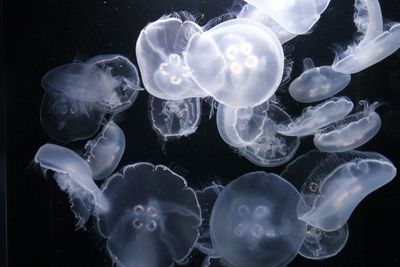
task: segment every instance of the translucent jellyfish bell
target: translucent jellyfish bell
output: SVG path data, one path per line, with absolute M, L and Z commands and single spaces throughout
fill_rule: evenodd
M 381 125 L 381 120 L 379 114 L 374 111 L 379 104 L 376 102 L 370 105 L 364 100 L 359 103 L 363 106 L 363 110 L 354 114 L 350 115 L 339 121 L 323 129 L 314 135 L 314 144 L 320 151 L 327 152 L 343 152 L 352 150 L 363 145 L 375 136 L 379 132 Z
M 292 185 L 278 175 L 261 172 L 252 172 L 241 176 L 227 185 L 217 198 L 212 211 L 210 223 L 210 231 L 214 248 L 218 251 L 219 255 L 231 265 L 236 267 L 285 266 L 295 257 L 304 239 L 307 224 L 297 219 L 296 207 L 299 200 L 299 193 Z
M 125 150 L 125 136 L 123 132 L 119 126 L 112 121 L 111 121 L 106 124 L 102 130 L 96 138 L 87 142 L 85 146 L 86 151 L 85 156 L 86 160 L 92 170 L 93 180 L 100 180 L 105 178 L 111 174 L 115 170 L 119 163 L 122 157 Z
M 304 103 L 310 103 L 326 99 L 338 93 L 348 86 L 351 80 L 351 75 L 334 71 L 332 66 L 322 66 L 316 68 L 311 58 L 305 58 L 303 62 L 304 66 L 304 71 L 301 75 L 291 82 L 289 86 L 289 93 L 296 101 Z
M 145 89 L 151 94 L 161 99 L 176 100 L 193 97 L 204 97 L 208 95 L 193 81 L 192 74 L 192 70 L 183 60 L 183 53 L 191 37 L 196 33 L 202 33 L 202 29 L 195 23 L 191 21 L 182 21 L 181 19 L 173 17 L 163 17 L 158 20 L 147 25 L 141 32 L 136 44 L 136 55 L 142 78 Z
M 278 133 L 289 136 L 303 136 L 310 135 L 316 133 L 319 129 L 339 120 L 342 119 L 352 111 L 354 105 L 350 99 L 346 97 L 339 97 L 330 99 L 320 104 L 315 106 L 311 106 L 304 109 L 302 115 L 289 124 L 280 126 L 277 131 Z
M 94 211 L 101 212 L 108 210 L 108 202 L 92 179 L 92 173 L 90 168 L 86 161 L 73 151 L 64 147 L 52 144 L 46 144 L 41 147 L 36 154 L 34 160 L 39 165 L 45 175 L 49 170 L 55 172 L 54 177 L 60 189 L 68 193 L 71 203 L 71 207 L 77 218 L 77 228 L 81 228 L 85 224 L 89 217 Z
M 305 182 L 300 192 L 301 198 L 297 209 L 299 218 L 308 224 L 326 231 L 334 231 L 342 227 L 346 223 L 356 206 L 369 194 L 391 181 L 396 175 L 396 169 L 390 160 L 380 154 L 371 152 L 365 152 L 353 151 L 348 153 L 328 154 L 320 158 L 320 163 L 313 168 Z
M 165 100 L 150 96 L 149 102 L 150 114 L 150 120 L 153 128 L 162 139 L 167 140 L 171 138 L 178 138 L 184 136 L 188 136 L 192 134 L 197 130 L 201 117 L 201 105 L 200 98 L 190 98 L 179 100 Z
M 355 0 L 355 7 L 354 22 L 358 28 L 358 32 L 362 35 L 359 43 L 348 47 L 343 53 L 337 55 L 334 63 L 332 67 L 335 71 L 350 74 L 359 72 L 379 62 L 393 53 L 400 48 L 400 23 L 392 23 L 385 25 L 383 23 L 381 8 L 378 0 Z
M 263 103 L 273 96 L 282 80 L 284 65 L 284 58 L 282 46 L 276 36 L 268 27 L 251 19 L 233 19 L 219 24 L 203 34 L 196 34 L 191 38 L 185 54 L 185 62 L 192 70 L 193 77 L 203 90 L 219 102 L 227 106 L 238 108 L 254 107 Z
M 111 205 L 108 212 L 100 213 L 98 217 L 98 224 L 101 234 L 107 238 L 107 249 L 113 261 L 122 266 L 141 266 L 152 267 L 171 266 L 174 262 L 183 263 L 196 243 L 199 233 L 198 228 L 201 223 L 201 214 L 199 205 L 194 191 L 187 185 L 186 180 L 162 165 L 155 166 L 149 163 L 137 163 L 137 164 L 125 166 L 122 171 L 111 176 L 102 187 L 102 192 Z

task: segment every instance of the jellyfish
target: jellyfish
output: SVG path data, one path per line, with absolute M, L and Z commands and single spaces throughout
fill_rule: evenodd
M 322 14 L 329 4 L 330 0 L 295 0 L 287 1 L 265 0 L 244 0 L 248 3 L 254 6 L 264 12 L 280 25 L 282 27 L 289 32 L 295 34 L 303 34 L 309 31 L 314 24 L 319 20 L 321 14 Z
M 400 23 L 391 23 L 383 24 L 382 14 L 379 2 L 378 0 L 355 0 L 355 5 L 354 23 L 356 24 L 358 31 L 361 35 L 359 43 L 350 46 L 342 53 L 337 55 L 332 66 L 333 70 L 347 74 L 351 74 L 359 72 L 379 62 L 393 53 L 400 48 Z
M 194 133 L 197 129 L 200 122 L 201 114 L 201 105 L 200 98 L 190 98 L 178 100 L 164 100 L 150 95 L 149 103 L 150 111 L 150 120 L 153 128 L 162 139 L 167 140 L 173 138 L 178 138 L 184 136 L 188 136 Z
M 113 121 L 109 121 L 102 130 L 96 138 L 87 142 L 85 146 L 86 151 L 84 156 L 92 171 L 92 176 L 94 180 L 99 180 L 103 179 L 107 177 L 115 170 L 119 163 L 123 155 L 125 148 L 125 136 L 123 132 L 119 126 L 115 123 Z
M 326 99 L 335 95 L 347 87 L 351 80 L 351 75 L 338 72 L 332 69 L 332 66 L 322 66 L 316 68 L 311 58 L 305 58 L 303 61 L 304 71 L 301 75 L 291 82 L 289 88 L 289 92 L 292 98 L 299 102 L 306 103 L 310 103 Z
M 202 34 L 196 33 L 190 40 L 185 53 L 185 61 L 192 71 L 193 78 L 207 94 L 211 96 L 218 102 L 230 107 L 239 108 L 253 107 L 263 103 L 273 96 L 282 80 L 284 65 L 284 58 L 282 46 L 275 34 L 266 26 L 253 20 L 240 18 L 227 21 L 221 23 Z
M 314 144 L 320 151 L 327 152 L 345 152 L 359 147 L 366 143 L 371 139 L 379 132 L 381 125 L 381 120 L 379 114 L 374 111 L 379 104 L 376 102 L 370 105 L 364 100 L 360 101 L 360 105 L 363 106 L 363 110 L 354 114 L 348 116 L 332 125 L 326 127 L 314 135 Z
M 195 245 L 199 234 L 198 228 L 201 223 L 201 211 L 194 190 L 187 186 L 186 179 L 174 173 L 166 167 L 159 165 L 155 166 L 149 163 L 138 163 L 125 166 L 120 173 L 115 174 L 108 178 L 102 186 L 101 191 L 110 204 L 110 210 L 98 214 L 98 228 L 100 232 L 107 240 L 107 249 L 113 261 L 119 266 L 142 266 L 151 267 L 172 266 L 173 262 L 183 263 Z
M 182 21 L 180 18 L 171 16 L 165 16 L 156 21 L 149 24 L 142 30 L 136 44 L 136 55 L 144 86 L 149 93 L 159 98 L 169 100 L 178 100 L 186 98 L 199 97 L 204 97 L 208 95 L 194 82 L 192 76 L 193 70 L 187 65 L 183 59 L 183 53 L 187 46 L 190 39 L 197 33 L 201 34 L 202 30 L 200 26 L 189 20 Z
M 90 216 L 96 212 L 103 212 L 108 210 L 109 204 L 107 200 L 92 179 L 92 172 L 87 162 L 81 157 L 73 151 L 64 147 L 52 144 L 45 144 L 39 149 L 34 158 L 34 162 L 40 166 L 44 175 L 46 175 L 48 171 L 54 172 L 54 178 L 61 190 L 62 190 L 68 193 L 72 211 L 73 211 L 77 219 L 76 228 L 82 228 Z
M 339 229 L 345 225 L 353 211 L 362 200 L 369 194 L 388 183 L 396 176 L 396 169 L 390 160 L 378 153 L 370 152 L 351 151 L 346 153 L 328 154 L 321 154 L 320 161 L 310 172 L 300 191 L 301 199 L 298 204 L 297 211 L 299 218 L 311 226 L 327 231 L 334 231 Z M 303 164 L 302 168 L 306 168 Z
M 350 99 L 346 97 L 336 97 L 328 100 L 320 104 L 315 106 L 311 106 L 304 109 L 302 115 L 289 124 L 280 126 L 277 131 L 278 133 L 289 136 L 303 136 L 310 135 L 316 133 L 319 129 L 339 120 L 342 119 L 352 111 L 354 105 Z
M 277 128 L 282 124 L 289 124 L 292 120 L 288 114 L 276 105 L 271 103 L 268 108 L 267 115 L 264 120 L 261 134 L 250 144 L 246 146 L 238 148 L 238 152 L 254 164 L 263 167 L 275 167 L 287 163 L 295 155 L 300 143 L 298 137 L 286 136 L 282 135 L 277 132 Z
M 212 210 L 210 224 L 210 232 L 214 248 L 222 258 L 228 262 L 229 266 L 242 267 L 250 266 L 254 267 L 261 266 L 286 266 L 296 255 L 303 242 L 306 231 L 306 224 L 297 218 L 296 207 L 300 197 L 298 191 L 288 182 L 276 174 L 261 172 L 252 172 L 243 175 L 230 182 L 219 195 Z
M 336 230 L 328 232 L 308 225 L 304 241 L 302 245 L 299 250 L 299 254 L 304 257 L 310 259 L 316 260 L 320 260 L 332 257 L 338 254 L 344 247 L 347 242 L 349 232 L 347 223 L 340 228 Z

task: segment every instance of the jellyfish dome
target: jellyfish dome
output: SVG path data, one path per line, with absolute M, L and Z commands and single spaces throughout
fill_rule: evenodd
M 306 224 L 297 218 L 296 207 L 300 197 L 298 191 L 288 182 L 279 176 L 274 174 L 262 172 L 252 172 L 241 176 L 227 185 L 217 198 L 212 211 L 210 223 L 210 232 L 214 247 L 222 258 L 227 261 L 230 266 L 240 267 L 275 266 L 285 266 L 294 258 L 303 242 L 306 231 Z
M 181 263 L 185 260 L 196 243 L 199 233 L 198 228 L 201 223 L 201 213 L 195 192 L 187 184 L 185 179 L 174 173 L 166 167 L 159 165 L 155 166 L 149 163 L 138 163 L 126 166 L 119 172 L 107 179 L 101 190 L 110 204 L 110 210 L 98 214 L 98 224 L 101 234 L 107 238 L 107 249 L 112 259 L 121 266 L 139 266 L 154 267 L 171 266 L 174 262 Z
M 159 98 L 169 100 L 176 100 L 194 97 L 204 97 L 208 95 L 194 82 L 192 76 L 192 69 L 187 65 L 183 59 L 183 53 L 193 35 L 197 33 L 202 33 L 202 29 L 195 23 L 189 20 L 183 21 L 179 18 L 171 16 L 167 16 L 149 24 L 141 31 L 136 44 L 136 55 L 144 86 L 149 93 Z
M 193 78 L 205 92 L 224 105 L 236 108 L 254 107 L 263 103 L 273 96 L 282 80 L 284 65 L 284 58 L 282 46 L 275 34 L 265 25 L 250 19 L 239 18 L 221 23 L 202 34 L 197 33 L 191 38 L 185 53 L 185 61 L 192 71 Z

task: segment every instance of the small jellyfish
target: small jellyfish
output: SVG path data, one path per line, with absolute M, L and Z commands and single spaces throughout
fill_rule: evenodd
M 92 178 L 92 172 L 86 161 L 73 151 L 64 147 L 52 144 L 45 144 L 39 149 L 34 158 L 34 162 L 40 166 L 44 175 L 46 175 L 48 171 L 54 172 L 54 177 L 60 189 L 68 193 L 71 204 L 71 208 L 77 219 L 77 228 L 83 227 L 90 215 L 96 212 L 103 212 L 108 210 L 109 204 L 98 187 L 94 182 Z
M 327 154 L 320 158 L 319 164 L 312 169 L 303 185 L 300 193 L 301 199 L 298 204 L 297 211 L 299 218 L 307 223 L 307 224 L 325 231 L 334 231 L 343 227 L 359 203 L 369 194 L 391 181 L 396 175 L 396 169 L 390 160 L 380 154 L 373 152 L 367 152 L 353 151 L 347 153 Z
M 282 46 L 275 34 L 266 26 L 253 20 L 240 18 L 227 21 L 221 23 L 202 34 L 196 34 L 191 38 L 185 53 L 185 63 L 193 70 L 192 74 L 195 80 L 207 94 L 211 96 L 219 102 L 227 106 L 238 108 L 254 107 L 263 103 L 273 96 L 282 80 L 284 67 L 284 58 Z
M 177 100 L 194 97 L 204 97 L 208 95 L 193 81 L 192 74 L 193 70 L 184 62 L 183 53 L 191 37 L 197 33 L 202 33 L 201 27 L 189 20 L 184 21 L 172 15 L 170 16 L 165 16 L 156 21 L 149 24 L 141 31 L 136 44 L 136 55 L 144 86 L 149 93 L 159 98 L 169 100 Z
M 200 98 L 190 98 L 179 100 L 164 100 L 150 95 L 149 102 L 150 111 L 149 116 L 153 128 L 162 139 L 167 140 L 173 138 L 178 138 L 184 136 L 188 136 L 194 133 L 197 129 L 200 122 L 201 114 L 201 105 Z
M 122 157 L 125 150 L 125 136 L 123 132 L 119 126 L 112 121 L 109 121 L 102 130 L 96 138 L 87 142 L 85 146 L 86 151 L 84 157 L 89 165 L 92 171 L 92 175 L 94 180 L 100 180 L 105 178 L 111 174 L 115 170 L 119 163 Z
M 304 67 L 304 71 L 301 75 L 291 82 L 289 86 L 289 92 L 292 98 L 299 102 L 306 103 L 310 103 L 326 99 L 335 95 L 347 87 L 351 80 L 351 75 L 338 72 L 332 69 L 332 66 L 322 66 L 316 68 L 311 58 L 305 58 L 303 61 Z
M 283 125 L 278 128 L 277 132 L 284 135 L 291 136 L 303 136 L 310 135 L 316 133 L 320 129 L 332 123 L 342 119 L 352 111 L 354 105 L 350 99 L 346 97 L 339 97 L 330 99 L 316 106 L 311 106 L 304 109 L 302 115 L 287 125 Z
M 277 132 L 277 128 L 282 124 L 288 124 L 292 121 L 289 115 L 275 104 L 269 104 L 266 117 L 263 122 L 261 134 L 250 144 L 246 146 L 238 148 L 239 153 L 258 166 L 267 167 L 275 167 L 287 163 L 295 154 L 300 144 L 298 137 L 286 136 L 282 135 Z
M 328 232 L 308 225 L 304 241 L 299 251 L 300 255 L 306 258 L 316 260 L 320 260 L 332 257 L 338 254 L 344 247 L 347 242 L 349 232 L 347 222 L 344 226 L 336 230 Z
M 400 23 L 389 23 L 384 26 L 380 5 L 378 0 L 355 0 L 355 8 L 354 21 L 361 36 L 358 38 L 360 42 L 354 45 L 350 45 L 343 53 L 339 53 L 336 57 L 332 67 L 335 71 L 350 74 L 359 72 L 379 62 L 393 53 L 400 48 Z
M 228 184 L 219 195 L 213 207 L 210 223 L 210 230 L 213 246 L 221 257 L 228 262 L 229 266 L 242 267 L 286 266 L 296 255 L 303 242 L 306 232 L 306 224 L 297 218 L 296 207 L 300 197 L 298 191 L 288 182 L 279 176 L 271 173 L 259 172 L 252 172 L 241 176 Z
M 115 174 L 107 179 L 101 189 L 105 198 L 110 202 L 110 210 L 98 214 L 98 225 L 100 233 L 107 239 L 107 249 L 113 261 L 119 266 L 140 266 L 153 267 L 172 266 L 173 262 L 183 263 L 190 253 L 196 243 L 199 233 L 198 228 L 201 223 L 201 213 L 195 192 L 187 184 L 185 179 L 174 173 L 166 167 L 160 165 L 156 166 L 149 163 L 137 163 L 137 164 L 125 166 L 120 173 Z
M 381 125 L 381 120 L 379 114 L 374 111 L 379 104 L 376 102 L 370 105 L 364 100 L 359 103 L 363 106 L 363 110 L 354 114 L 350 115 L 339 121 L 323 129 L 314 135 L 314 144 L 320 151 L 327 152 L 345 152 L 359 147 L 366 143 L 371 139 L 379 132 Z

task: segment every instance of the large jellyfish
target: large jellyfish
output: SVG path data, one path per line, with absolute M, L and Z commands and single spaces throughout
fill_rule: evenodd
M 191 38 L 185 54 L 185 61 L 192 71 L 193 76 L 197 83 L 211 96 L 224 105 L 237 108 L 251 107 L 259 105 L 270 99 L 276 91 L 282 79 L 284 66 L 284 58 L 282 46 L 275 34 L 269 28 L 254 20 L 241 18 L 227 21 L 221 23 L 202 34 L 197 33 Z
M 315 145 L 320 151 L 327 152 L 343 152 L 352 150 L 363 145 L 375 136 L 379 132 L 381 125 L 381 120 L 379 114 L 374 111 L 379 104 L 376 102 L 370 105 L 364 100 L 359 103 L 365 108 L 361 111 L 348 116 L 341 120 L 323 129 L 318 133 L 315 134 L 313 140 Z
M 96 212 L 104 212 L 108 210 L 109 204 L 107 200 L 92 179 L 92 172 L 86 161 L 73 151 L 64 147 L 52 144 L 45 144 L 39 149 L 34 158 L 35 163 L 39 164 L 44 175 L 46 175 L 48 171 L 54 172 L 54 177 L 60 189 L 68 193 L 71 205 L 71 208 L 77 219 L 77 228 L 83 227 L 90 215 Z
M 149 102 L 150 114 L 150 120 L 153 128 L 162 139 L 167 140 L 171 138 L 178 138 L 184 136 L 188 136 L 192 134 L 197 130 L 201 117 L 201 105 L 200 98 L 190 98 L 178 100 L 165 100 L 150 96 Z
M 101 189 L 105 198 L 111 203 L 108 212 L 99 213 L 98 220 L 99 229 L 102 235 L 107 238 L 107 248 L 112 260 L 121 266 L 136 266 L 157 267 L 172 266 L 174 262 L 181 263 L 186 259 L 196 243 L 199 233 L 198 228 L 201 223 L 201 211 L 194 191 L 187 185 L 186 180 L 162 165 L 155 166 L 149 163 L 139 163 L 125 166 L 120 173 L 115 174 L 106 180 Z
M 334 71 L 331 66 L 322 66 L 316 68 L 311 58 L 305 58 L 303 61 L 304 71 L 301 75 L 291 82 L 289 89 L 290 94 L 296 101 L 304 103 L 310 103 L 326 99 L 338 93 L 346 87 L 351 82 L 351 75 Z
M 358 28 L 358 32 L 361 33 L 360 42 L 347 48 L 343 53 L 337 55 L 334 63 L 332 66 L 335 71 L 350 74 L 359 72 L 379 62 L 393 53 L 400 48 L 400 23 L 389 23 L 384 25 L 380 5 L 378 0 L 355 0 L 355 7 L 354 22 Z
M 183 21 L 179 17 L 167 16 L 149 24 L 142 30 L 136 44 L 136 55 L 142 78 L 145 89 L 151 94 L 161 99 L 176 100 L 193 97 L 204 97 L 208 95 L 193 81 L 192 74 L 192 69 L 183 61 L 183 52 L 186 48 L 191 37 L 196 33 L 202 34 L 202 29 L 195 23 L 189 20 Z
M 84 156 L 90 167 L 92 171 L 92 175 L 94 180 L 100 180 L 105 178 L 111 174 L 115 170 L 119 163 L 122 157 L 125 150 L 125 136 L 123 132 L 119 126 L 115 123 L 113 121 L 109 121 L 102 130 L 96 138 L 87 142 L 85 146 L 86 151 Z
M 268 174 L 264 172 L 252 172 L 241 176 L 227 185 L 219 195 L 213 207 L 210 223 L 210 232 L 214 247 L 220 256 L 228 262 L 230 266 L 240 267 L 275 266 L 285 266 L 294 258 L 303 242 L 306 231 L 306 224 L 297 218 L 296 207 L 300 198 L 297 190 L 288 182 L 276 174 Z
M 280 126 L 277 131 L 278 133 L 289 136 L 304 136 L 313 134 L 318 131 L 318 129 L 322 128 L 338 120 L 342 119 L 352 111 L 354 105 L 350 99 L 346 97 L 339 97 L 330 99 L 316 106 L 311 106 L 304 109 L 302 115 L 289 124 Z

